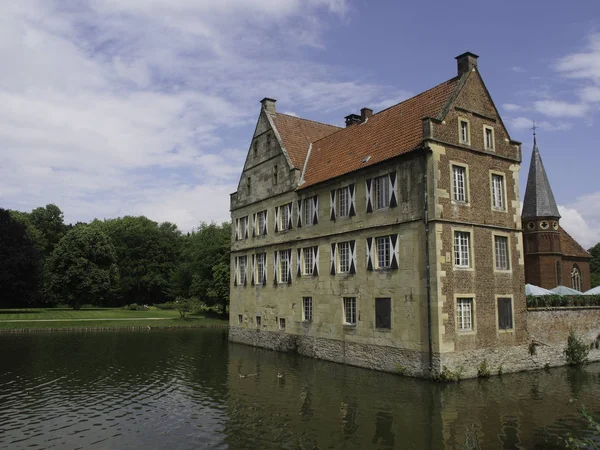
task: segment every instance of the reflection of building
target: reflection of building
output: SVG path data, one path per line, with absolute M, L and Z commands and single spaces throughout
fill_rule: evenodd
M 477 68 L 477 56 L 467 52 L 458 57 L 458 75 L 406 101 L 374 114 L 368 107 L 346 117 L 346 128 L 342 129 L 278 113 L 273 99 L 264 100 L 237 191 L 231 197 L 233 226 L 230 340 L 272 348 L 294 349 L 303 354 L 362 366 L 419 375 L 464 364 L 471 376 L 490 349 L 502 349 L 500 355 L 510 354 L 509 348 L 526 347 L 526 316 L 518 174 L 521 160 L 520 143 L 511 140 Z
M 559 285 L 564 285 L 580 291 L 590 290 L 590 267 L 589 262 L 592 256 L 580 246 L 559 224 L 560 216 L 541 158 L 534 134 L 534 147 L 529 172 L 522 214 L 525 254 L 525 278 L 528 283 L 548 289 L 552 289 Z

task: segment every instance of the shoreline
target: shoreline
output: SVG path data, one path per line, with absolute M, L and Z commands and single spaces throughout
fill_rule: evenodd
M 229 328 L 229 323 L 224 324 L 199 324 L 179 325 L 129 326 L 88 327 L 69 327 L 27 328 L 6 328 L 4 329 L 0 328 L 0 335 L 11 334 L 42 333 L 47 332 L 51 333 L 56 332 L 91 332 L 114 331 L 142 331 L 163 330 L 182 329 L 205 328 Z

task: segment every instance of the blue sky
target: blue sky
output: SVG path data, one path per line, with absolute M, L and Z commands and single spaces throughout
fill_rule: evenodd
M 566 228 L 587 248 L 600 240 L 600 183 L 597 178 L 600 161 L 597 132 L 600 119 L 600 1 L 557 2 L 531 1 L 484 2 L 480 1 L 430 2 L 323 0 L 96 0 L 82 1 L 25 0 L 5 3 L 0 20 L 0 56 L 4 62 L 0 83 L 0 206 L 23 210 L 53 202 L 61 207 L 70 222 L 140 213 L 158 221 L 171 221 L 188 231 L 203 221 L 228 220 L 229 193 L 235 190 L 258 112 L 261 97 L 276 97 L 278 111 L 340 125 L 344 116 L 365 106 L 380 110 L 456 75 L 455 56 L 467 50 L 480 55 L 479 69 L 513 138 L 523 142 L 522 196 L 531 152 L 531 120 L 539 122 L 538 143 Z

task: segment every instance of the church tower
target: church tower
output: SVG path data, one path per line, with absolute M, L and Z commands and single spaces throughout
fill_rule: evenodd
M 522 213 L 522 226 L 524 238 L 525 254 L 525 276 L 526 282 L 547 289 L 551 289 L 563 283 L 562 276 L 562 251 L 561 244 L 560 215 L 545 171 L 537 144 L 534 130 L 534 144 L 526 188 Z

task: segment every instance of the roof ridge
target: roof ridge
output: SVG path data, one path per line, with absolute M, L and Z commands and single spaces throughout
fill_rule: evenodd
M 319 125 L 323 125 L 340 129 L 344 129 L 343 128 L 335 125 L 325 123 L 310 119 L 303 118 L 301 117 L 283 113 L 276 112 L 275 115 L 282 115 L 288 117 L 314 123 Z

